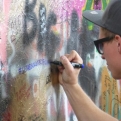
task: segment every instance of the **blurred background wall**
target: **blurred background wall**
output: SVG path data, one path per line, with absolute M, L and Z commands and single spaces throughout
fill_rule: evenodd
M 121 109 L 120 111 L 121 105 L 121 80 L 115 80 L 111 77 L 110 73 L 107 69 L 105 61 L 101 59 L 101 58 L 94 46 L 93 41 L 98 38 L 98 34 L 99 30 L 98 26 L 97 26 L 82 18 L 82 12 L 85 10 L 94 10 L 92 9 L 104 10 L 110 0 L 0 0 L 0 121 L 78 121 L 75 115 L 63 89 L 58 83 L 58 71 L 55 65 L 49 65 L 49 61 L 54 60 L 59 60 L 60 56 L 70 52 L 72 50 L 76 50 L 84 60 L 85 68 L 80 72 L 79 79 L 79 83 L 85 91 L 90 97 L 97 106 L 106 112 L 119 119 L 121 119 Z

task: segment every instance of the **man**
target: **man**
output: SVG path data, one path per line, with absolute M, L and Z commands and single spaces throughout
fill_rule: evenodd
M 121 79 L 121 0 L 111 0 L 104 13 L 102 13 L 104 12 L 99 10 L 95 11 L 96 10 L 90 11 L 85 11 L 83 14 L 84 17 L 94 23 L 100 26 L 99 36 L 99 40 L 94 41 L 94 43 L 98 51 L 102 56 L 102 59 L 106 59 L 108 68 L 111 72 L 112 76 L 116 79 Z M 118 120 L 104 112 L 95 105 L 82 89 L 78 83 L 78 75 L 80 70 L 78 69 L 74 69 L 70 63 L 70 61 L 81 63 L 83 63 L 83 61 L 76 51 L 73 50 L 70 54 L 66 54 L 65 56 L 61 56 L 61 58 L 60 59 L 64 66 L 64 68 L 60 67 L 59 68 L 59 81 L 60 83 L 63 87 L 66 93 L 72 107 L 79 121 L 116 121 Z

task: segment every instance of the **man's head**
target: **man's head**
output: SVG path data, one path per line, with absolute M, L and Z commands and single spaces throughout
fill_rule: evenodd
M 83 14 L 84 18 L 85 18 L 97 25 L 100 26 L 99 36 L 99 40 L 94 41 L 94 43 L 99 53 L 102 54 L 102 58 L 105 59 L 106 59 L 108 67 L 111 72 L 113 77 L 116 79 L 121 79 L 121 0 L 111 0 L 105 11 L 99 10 L 88 10 L 83 12 Z

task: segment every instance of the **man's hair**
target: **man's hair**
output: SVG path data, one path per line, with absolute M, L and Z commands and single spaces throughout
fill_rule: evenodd
M 100 27 L 100 28 L 103 32 L 106 38 L 107 37 L 115 37 L 115 34 L 104 28 Z

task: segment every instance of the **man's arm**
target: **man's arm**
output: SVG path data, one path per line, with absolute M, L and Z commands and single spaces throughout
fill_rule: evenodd
M 71 85 L 72 86 L 68 85 L 64 84 L 66 85 L 63 85 L 63 87 L 66 93 L 70 103 L 79 121 L 119 121 L 108 114 L 99 109 L 86 94 L 82 89 L 79 84 Z
M 108 114 L 104 112 L 96 106 L 93 102 L 82 89 L 78 83 L 78 75 L 80 70 L 78 69 L 74 69 L 70 63 L 70 61 L 81 63 L 83 63 L 82 59 L 80 57 L 76 51 L 72 51 L 70 54 L 61 57 L 61 62 L 63 63 L 64 67 L 59 67 L 60 72 L 59 77 L 59 81 L 60 83 L 63 87 L 71 105 L 79 121 L 118 121 L 118 120 Z

